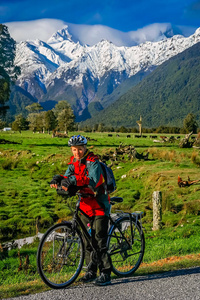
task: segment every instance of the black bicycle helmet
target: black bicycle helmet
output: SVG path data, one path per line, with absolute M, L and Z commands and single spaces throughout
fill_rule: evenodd
M 84 136 L 78 135 L 77 136 L 75 135 L 71 137 L 68 142 L 68 146 L 82 146 L 87 144 L 87 140 Z

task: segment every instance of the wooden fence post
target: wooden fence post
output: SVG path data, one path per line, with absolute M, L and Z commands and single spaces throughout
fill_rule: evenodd
M 152 230 L 157 230 L 161 229 L 162 225 L 161 223 L 162 221 L 162 193 L 159 191 L 154 191 L 153 194 L 152 198 L 153 204 L 153 226 Z

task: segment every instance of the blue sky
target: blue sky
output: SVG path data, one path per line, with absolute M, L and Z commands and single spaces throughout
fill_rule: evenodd
M 0 0 L 0 23 L 5 23 L 12 22 L 12 23 L 44 19 L 51 19 L 66 23 L 86 25 L 99 25 L 108 27 L 122 32 L 137 31 L 137 30 L 156 23 L 169 23 L 174 26 L 178 26 L 194 32 L 196 28 L 200 27 L 200 1 L 188 0 L 111 0 L 108 1 L 104 0 L 17 0 Z M 17 23 L 21 24 L 25 25 L 25 23 Z

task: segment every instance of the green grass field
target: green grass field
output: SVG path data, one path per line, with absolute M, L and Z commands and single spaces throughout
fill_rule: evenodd
M 121 144 L 134 146 L 139 153 L 149 152 L 149 161 L 135 159 L 131 161 L 127 155 L 117 160 L 112 168 L 116 178 L 117 188 L 113 195 L 123 197 L 125 202 L 113 206 L 113 211 L 121 209 L 128 212 L 137 210 L 144 212 L 143 223 L 145 228 L 146 248 L 143 263 L 149 263 L 172 256 L 182 256 L 188 254 L 199 254 L 200 238 L 199 232 L 200 224 L 200 182 L 189 187 L 180 188 L 177 183 L 178 174 L 186 181 L 188 176 L 192 180 L 199 180 L 199 174 L 200 156 L 199 149 L 179 149 L 178 142 L 170 143 L 154 143 L 150 137 L 137 139 L 132 133 L 131 138 L 127 138 L 127 134 L 120 133 L 118 138 L 114 132 L 112 137 L 108 137 L 108 133 L 87 133 L 86 135 L 92 139 L 88 145 L 95 154 L 103 155 L 115 149 Z M 52 138 L 49 134 L 34 133 L 28 131 L 23 133 L 0 132 L 0 140 L 6 139 L 7 143 L 0 143 L 0 259 L 0 281 L 4 295 L 11 296 L 19 294 L 23 292 L 16 293 L 14 286 L 23 283 L 24 289 L 32 290 L 29 286 L 33 285 L 39 289 L 42 284 L 36 272 L 36 254 L 38 241 L 33 245 L 27 245 L 20 249 L 14 249 L 10 251 L 3 250 L 2 244 L 11 240 L 35 235 L 37 231 L 43 232 L 51 225 L 62 219 L 70 219 L 71 213 L 62 197 L 57 195 L 55 191 L 49 187 L 48 183 L 55 174 L 64 174 L 71 155 L 70 149 L 67 145 L 68 138 Z M 152 231 L 153 220 L 152 201 L 152 195 L 154 191 L 162 191 L 162 229 L 158 231 Z M 29 263 L 25 262 L 28 254 Z M 20 269 L 20 258 L 23 266 Z

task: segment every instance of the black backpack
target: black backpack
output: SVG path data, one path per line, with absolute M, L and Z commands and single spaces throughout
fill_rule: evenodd
M 100 163 L 103 173 L 103 175 L 105 182 L 106 189 L 108 193 L 109 194 L 115 191 L 117 187 L 116 186 L 115 178 L 113 172 L 111 168 L 109 167 L 104 163 L 100 161 L 98 162 Z M 87 169 L 90 163 L 90 161 L 86 161 L 86 167 Z
M 106 189 L 108 193 L 109 194 L 115 191 L 116 189 L 116 184 L 114 175 L 112 169 L 105 164 L 106 163 L 100 162 L 101 167 L 103 171 L 103 175 L 105 180 L 106 188 Z

